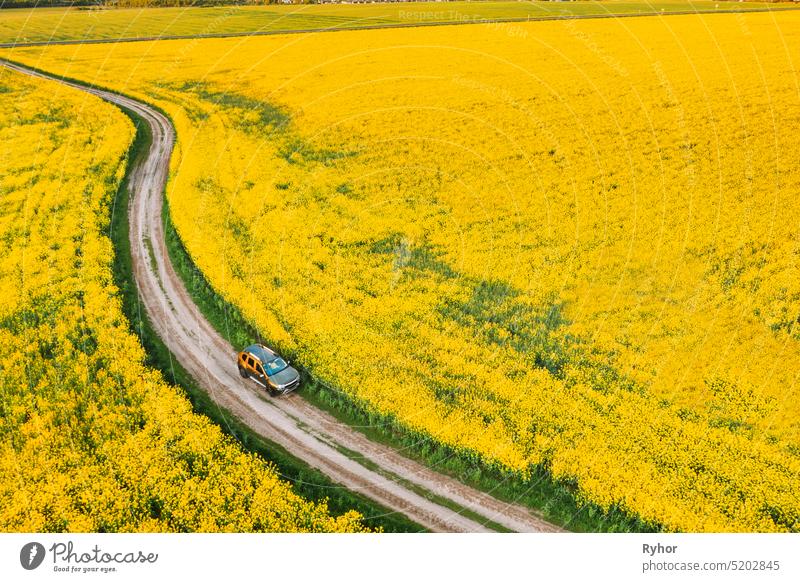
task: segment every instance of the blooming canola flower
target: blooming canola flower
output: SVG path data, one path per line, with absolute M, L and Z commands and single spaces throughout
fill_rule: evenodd
M 178 143 L 167 194 L 171 219 L 189 254 L 213 287 L 273 343 L 366 413 L 524 481 L 541 468 L 574 487 L 579 498 L 671 531 L 792 531 L 800 528 L 799 301 L 797 234 L 800 175 L 790 153 L 799 150 L 800 96 L 795 54 L 800 54 L 800 17 L 791 11 L 772 14 L 709 15 L 517 24 L 526 35 L 487 25 L 337 33 L 302 35 L 14 50 L 14 57 L 69 76 L 85 78 L 156 104 L 168 112 L 177 127 Z

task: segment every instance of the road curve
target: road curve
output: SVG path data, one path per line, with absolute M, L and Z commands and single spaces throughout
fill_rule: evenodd
M 492 522 L 514 531 L 527 532 L 552 532 L 561 530 L 519 505 L 505 503 L 403 456 L 390 447 L 370 441 L 362 434 L 296 396 L 271 399 L 253 383 L 240 379 L 235 362 L 236 351 L 203 317 L 171 265 L 166 248 L 161 214 L 170 158 L 175 140 L 175 132 L 168 118 L 144 103 L 106 90 L 85 86 L 1 60 L 1 65 L 22 73 L 55 81 L 92 94 L 138 115 L 149 125 L 153 138 L 147 156 L 131 169 L 129 215 L 131 249 L 134 275 L 141 301 L 156 332 L 178 361 L 219 406 L 229 411 L 259 434 L 285 448 L 289 453 L 323 472 L 333 481 L 411 519 L 430 530 L 438 532 L 492 532 L 485 522 Z M 450 505 L 468 509 L 471 516 L 437 503 L 421 492 L 448 499 Z

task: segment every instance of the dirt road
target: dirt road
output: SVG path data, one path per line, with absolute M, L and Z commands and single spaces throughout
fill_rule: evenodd
M 477 532 L 492 531 L 485 524 L 490 521 L 514 531 L 537 532 L 559 530 L 523 507 L 505 503 L 408 459 L 391 448 L 371 441 L 362 434 L 312 406 L 296 395 L 272 399 L 253 383 L 239 378 L 235 361 L 236 350 L 212 328 L 198 310 L 168 259 L 161 216 L 163 197 L 175 135 L 172 125 L 164 115 L 143 103 L 111 92 L 76 84 L 13 64 L 0 61 L 5 66 L 26 74 L 50 79 L 90 93 L 135 113 L 149 124 L 153 138 L 149 153 L 131 171 L 129 212 L 131 249 L 134 273 L 140 297 L 155 330 L 178 361 L 219 406 L 228 410 L 256 432 L 285 448 L 291 454 L 323 472 L 332 480 L 410 518 L 430 530 L 440 532 Z M 448 500 L 447 507 L 431 500 L 427 493 Z M 451 507 L 464 508 L 472 512 L 469 517 Z M 368 460 L 367 466 L 359 462 L 360 458 Z

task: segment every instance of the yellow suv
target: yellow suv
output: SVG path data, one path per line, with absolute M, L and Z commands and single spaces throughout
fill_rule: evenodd
M 288 362 L 267 347 L 259 344 L 254 344 L 246 348 L 238 354 L 237 363 L 238 369 L 242 378 L 249 378 L 265 388 L 273 396 L 290 393 L 300 386 L 300 376 L 297 370 L 290 366 Z

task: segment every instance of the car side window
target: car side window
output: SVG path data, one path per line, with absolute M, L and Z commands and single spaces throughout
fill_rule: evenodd
M 264 375 L 264 372 L 262 367 L 261 364 L 256 364 L 255 369 L 258 374 L 263 375 Z
M 252 368 L 254 365 L 254 360 L 250 357 L 248 357 L 247 360 L 247 364 Z

